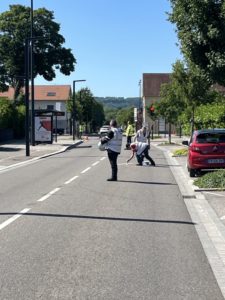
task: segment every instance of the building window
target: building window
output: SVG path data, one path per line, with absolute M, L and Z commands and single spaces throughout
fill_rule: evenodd
M 56 92 L 47 92 L 47 96 L 56 96 Z
M 47 110 L 54 110 L 54 105 L 47 105 Z

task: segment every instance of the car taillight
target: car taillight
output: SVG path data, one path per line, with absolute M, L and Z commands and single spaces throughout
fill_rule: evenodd
M 200 153 L 201 151 L 201 149 L 199 147 L 195 146 L 190 146 L 190 149 L 191 151 Z

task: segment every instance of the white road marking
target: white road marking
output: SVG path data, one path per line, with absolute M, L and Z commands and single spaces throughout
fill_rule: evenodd
M 64 183 L 65 184 L 69 184 L 70 183 L 79 177 L 80 176 L 75 176 L 73 177 Z
M 220 194 L 209 192 L 205 192 L 205 193 L 217 196 L 222 197 L 223 197 L 225 196 Z
M 36 201 L 41 202 L 45 200 L 50 197 L 50 196 L 54 194 L 60 190 L 60 188 L 56 188 L 50 192 Z
M 0 225 L 0 230 L 1 230 L 13 222 L 20 217 L 28 212 L 31 208 L 26 208 L 24 209 L 20 212 L 7 220 L 1 224 Z
M 80 173 L 82 174 L 86 172 L 92 168 L 90 167 L 87 168 Z
M 92 166 L 95 166 L 101 162 L 98 161 L 94 163 L 93 162 Z
M 121 164 L 117 164 L 120 165 L 134 165 L 134 163 L 119 163 Z
M 101 161 L 105 159 L 107 157 L 103 157 L 100 159 Z

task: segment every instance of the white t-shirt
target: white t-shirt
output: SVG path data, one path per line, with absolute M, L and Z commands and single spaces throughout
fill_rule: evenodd
M 147 143 L 143 142 L 139 142 L 135 143 L 137 144 L 137 155 L 139 155 L 145 150 L 148 145 Z

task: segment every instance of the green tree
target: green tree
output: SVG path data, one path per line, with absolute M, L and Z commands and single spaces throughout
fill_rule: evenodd
M 14 115 L 13 113 L 14 111 L 12 103 L 8 99 L 4 98 L 0 98 L 0 127 L 1 129 L 5 129 L 12 128 L 13 126 L 13 121 Z
M 181 50 L 187 60 L 198 66 L 199 68 L 207 73 L 214 83 L 225 84 L 225 0 L 216 0 L 171 0 L 172 11 L 169 15 L 169 20 L 176 25 Z
M 78 123 L 82 123 L 86 124 L 86 130 L 89 131 L 96 131 L 103 123 L 105 119 L 104 109 L 102 104 L 96 101 L 90 89 L 86 88 L 83 88 L 76 92 L 75 99 L 75 119 L 80 122 Z M 73 100 L 71 97 L 67 103 L 67 109 L 72 115 L 73 111 Z
M 206 74 L 200 70 L 197 66 L 191 63 L 189 65 L 185 65 L 184 62 L 178 60 L 173 66 L 173 71 L 171 75 L 170 89 L 164 91 L 164 98 L 170 99 L 170 101 L 175 102 L 177 106 L 183 103 L 186 104 L 181 107 L 186 108 L 186 112 L 192 124 L 191 129 L 192 133 L 194 129 L 195 117 L 195 110 L 199 105 L 208 103 L 213 101 L 213 93 L 210 89 L 211 83 Z M 171 107 L 175 106 L 171 102 Z M 179 109 L 177 107 L 177 113 L 179 113 Z M 169 106 L 166 110 L 170 110 Z M 175 118 L 178 116 L 175 114 Z
M 224 128 L 225 126 L 225 99 L 223 99 L 223 101 L 220 100 L 213 103 L 208 104 L 204 105 L 200 105 L 196 110 L 195 125 L 196 123 L 197 128 Z
M 175 125 L 182 121 L 178 119 L 186 107 L 186 103 L 185 102 L 182 98 L 179 91 L 180 91 L 179 87 L 176 81 L 171 79 L 170 83 L 163 84 L 161 87 L 160 94 L 160 98 L 161 96 L 160 102 L 158 102 L 154 104 L 156 117 L 158 116 L 162 116 L 169 124 L 169 143 L 171 143 L 171 124 Z
M 106 106 L 104 106 L 105 122 L 105 124 L 109 124 L 110 122 L 110 120 L 115 119 L 117 119 L 117 114 L 119 110 L 118 108 L 114 108 Z
M 70 49 L 65 48 L 63 45 L 65 41 L 64 37 L 59 33 L 60 29 L 60 25 L 54 21 L 54 14 L 43 7 L 33 11 L 34 28 L 32 36 L 42 38 L 34 40 L 34 45 L 33 49 L 34 57 L 34 77 L 38 75 L 43 76 L 46 80 L 51 81 L 56 75 L 56 68 L 65 75 L 69 75 L 73 71 L 76 61 Z M 20 5 L 11 5 L 10 10 L 5 12 L 0 15 L 0 74 L 4 75 L 4 81 L 15 88 L 15 92 L 14 99 L 16 99 L 22 86 L 24 85 L 24 80 L 18 77 L 25 74 L 24 66 L 25 46 L 25 41 L 30 35 L 30 8 Z
M 91 124 L 91 127 L 93 132 L 96 132 L 99 127 L 104 123 L 105 119 L 104 109 L 102 104 L 94 100 L 93 105 L 93 110 L 92 108 L 93 116 Z
M 4 65 L 3 67 L 1 56 L 0 59 L 0 92 L 3 92 L 8 90 L 8 87 L 6 83 L 5 84 L 6 79 L 5 76 L 5 72 Z
M 119 124 L 125 126 L 127 125 L 128 121 L 132 124 L 134 123 L 134 108 L 132 107 L 128 107 L 130 108 L 124 108 L 119 110 L 117 114 L 116 119 L 118 123 Z

